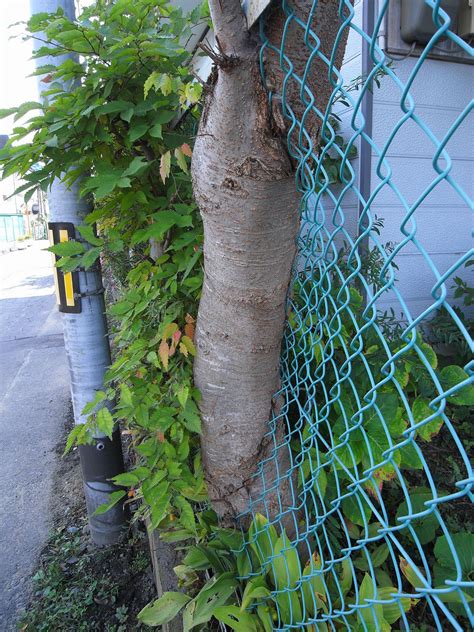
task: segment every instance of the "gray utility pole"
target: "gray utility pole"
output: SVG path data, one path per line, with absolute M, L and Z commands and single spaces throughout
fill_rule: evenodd
M 84 406 L 93 400 L 97 391 L 104 387 L 104 375 L 111 362 L 100 265 L 87 271 L 78 271 L 76 278 L 79 287 L 80 313 L 62 313 L 66 353 L 68 358 L 75 423 L 80 424 L 86 421 L 82 413 Z M 91 536 L 95 544 L 102 546 L 115 543 L 124 529 L 126 521 L 123 505 L 119 503 L 103 515 L 93 516 L 98 506 L 107 502 L 110 493 L 118 489 L 109 479 L 124 471 L 120 433 L 116 429 L 111 440 L 100 434 L 95 437 L 94 444 L 80 447 L 80 456 Z M 52 185 L 48 195 L 51 224 L 68 224 L 76 227 L 84 223 L 84 219 L 91 209 L 89 201 L 79 196 L 79 182 L 68 188 L 60 179 L 56 179 Z M 68 18 L 75 18 L 74 0 L 30 0 L 31 14 L 46 12 L 55 12 L 61 7 Z M 37 66 L 49 64 L 59 65 L 72 55 L 38 59 Z M 44 87 L 39 76 L 38 81 L 40 95 Z M 38 47 L 45 44 L 37 42 Z

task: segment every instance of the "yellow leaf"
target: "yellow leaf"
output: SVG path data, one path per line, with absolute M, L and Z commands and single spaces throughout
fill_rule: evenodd
M 184 344 L 182 343 L 179 344 L 179 349 L 182 354 L 186 357 L 188 357 L 188 351 Z
M 164 340 L 160 343 L 159 350 L 159 356 L 163 365 L 164 369 L 166 370 L 168 369 L 169 353 L 169 347 L 166 341 Z
M 190 337 L 186 335 L 182 337 L 181 342 L 180 344 L 184 345 L 187 350 L 192 356 L 196 356 L 196 350 L 195 346 L 193 342 Z
M 188 168 L 185 157 L 181 149 L 177 148 L 174 153 L 179 166 L 186 174 L 188 170 Z
M 168 151 L 161 156 L 160 167 L 160 176 L 164 184 L 170 173 L 171 161 L 171 155 L 170 151 Z
M 151 74 L 147 79 L 144 84 L 144 98 L 146 99 L 150 90 L 153 87 L 160 76 L 158 72 L 155 71 L 151 73 Z

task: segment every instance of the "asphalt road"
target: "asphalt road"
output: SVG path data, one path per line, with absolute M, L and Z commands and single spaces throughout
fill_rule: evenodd
M 69 410 L 69 382 L 60 317 L 55 304 L 51 255 L 43 250 L 48 242 L 36 242 L 28 249 L 0 255 L 0 630 L 4 632 L 17 629 L 15 623 L 18 612 L 26 603 L 31 585 L 30 578 L 39 553 L 46 542 L 51 525 L 49 509 L 53 492 L 52 481 L 58 457 L 54 449 L 61 437 L 65 418 Z

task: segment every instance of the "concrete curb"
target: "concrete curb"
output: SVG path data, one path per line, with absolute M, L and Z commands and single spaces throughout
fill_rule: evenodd
M 0 242 L 0 256 L 4 254 L 8 254 L 9 252 L 13 252 L 19 250 L 24 250 L 33 245 L 34 240 L 24 240 L 26 241 L 14 242 Z

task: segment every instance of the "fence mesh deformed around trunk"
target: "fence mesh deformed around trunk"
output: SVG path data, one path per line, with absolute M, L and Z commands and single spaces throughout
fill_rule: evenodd
M 460 65 L 426 60 L 445 37 L 470 56 L 473 49 L 451 30 L 451 22 L 438 1 L 426 0 L 435 32 L 419 56 L 396 62 L 385 53 L 381 36 L 389 2 L 379 2 L 372 36 L 361 27 L 361 4 L 340 0 L 340 30 L 330 56 L 322 52 L 314 19 L 317 0 L 307 22 L 300 20 L 291 3 L 282 0 L 286 21 L 279 44 L 269 41 L 263 17 L 261 24 L 263 75 L 265 55 L 277 55 L 284 78 L 282 94 L 270 94 L 271 107 L 280 107 L 289 125 L 288 148 L 297 166 L 297 186 L 301 194 L 301 227 L 288 304 L 288 318 L 281 359 L 281 409 L 271 421 L 269 434 L 274 446 L 271 469 L 262 462 L 256 475 L 263 479 L 263 496 L 253 499 L 252 522 L 246 549 L 252 566 L 249 576 L 267 573 L 277 611 L 274 629 L 350 630 L 466 630 L 473 624 L 474 574 L 474 546 L 472 502 L 473 473 L 467 451 L 473 445 L 468 408 L 474 405 L 473 367 L 469 307 L 474 301 L 467 279 L 473 254 L 457 246 L 448 258 L 435 256 L 441 240 L 425 229 L 435 218 L 433 199 L 444 196 L 453 202 L 441 222 L 447 240 L 455 229 L 456 217 L 471 206 L 468 194 L 471 177 L 457 168 L 449 149 L 455 138 L 469 134 L 468 117 L 473 103 L 447 108 L 449 123 L 435 129 L 417 105 L 422 90 L 434 82 L 441 66 L 459 69 Z M 327 111 L 321 111 L 307 81 L 314 63 L 325 68 L 333 89 Z M 262 516 L 266 490 L 291 485 L 292 506 L 281 506 L 280 514 Z M 299 28 L 307 62 L 304 72 L 297 73 L 285 38 L 289 28 Z M 374 134 L 365 107 L 371 97 L 383 104 L 391 94 L 390 116 L 377 125 L 378 109 L 374 110 Z M 410 144 L 410 136 L 429 158 L 422 177 Z M 272 477 L 283 452 L 290 452 L 291 470 Z M 338 46 L 346 46 L 345 62 L 339 72 L 334 63 Z M 365 45 L 370 63 L 365 77 L 358 65 Z M 319 143 L 306 127 L 311 116 L 317 120 Z M 367 165 L 360 157 L 368 148 L 372 157 L 371 185 Z M 417 191 L 407 193 L 407 184 L 419 178 Z M 457 105 L 462 101 L 466 86 L 458 85 Z M 419 279 L 430 288 L 425 299 L 419 287 Z M 285 442 L 279 442 L 278 425 L 286 429 Z

